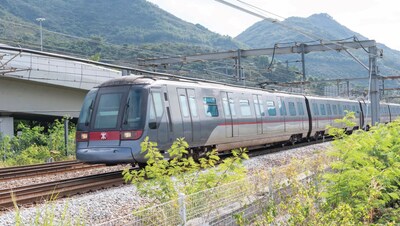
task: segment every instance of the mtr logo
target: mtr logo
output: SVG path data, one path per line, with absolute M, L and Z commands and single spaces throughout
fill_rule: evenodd
M 101 135 L 100 139 L 102 140 L 106 140 L 107 138 L 107 133 L 105 132 L 101 132 L 100 135 Z

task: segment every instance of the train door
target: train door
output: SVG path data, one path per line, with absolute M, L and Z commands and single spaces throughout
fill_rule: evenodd
M 200 142 L 201 138 L 201 125 L 199 116 L 197 100 L 196 96 L 195 91 L 194 89 L 186 89 L 186 95 L 187 97 L 190 114 L 190 117 L 192 125 L 192 134 L 193 142 Z
M 315 100 L 313 101 L 311 101 L 312 116 L 313 122 L 313 128 L 317 130 L 319 127 L 319 108 L 318 103 L 315 102 Z
M 257 134 L 262 134 L 264 129 L 263 128 L 263 124 L 262 109 L 264 109 L 262 102 L 262 98 L 261 95 L 254 95 L 253 93 L 253 99 L 255 112 L 257 128 Z
M 288 131 L 287 130 L 286 125 L 286 119 L 287 113 L 285 99 L 284 97 L 277 97 L 278 107 L 280 113 L 280 117 L 282 122 L 281 129 L 284 132 Z
M 167 95 L 165 87 L 159 87 L 155 88 L 151 88 L 149 98 L 149 125 L 148 123 L 149 130 L 148 135 L 151 141 L 156 141 L 160 149 L 166 148 L 169 140 L 169 132 L 171 128 L 168 127 L 170 123 L 167 118 L 165 109 L 170 107 L 169 106 Z
M 183 129 L 183 134 L 187 141 L 191 144 L 194 142 L 200 141 L 201 137 L 201 127 L 196 99 L 195 90 L 193 89 L 189 89 L 177 88 L 178 95 L 180 108 L 182 117 Z
M 236 117 L 236 112 L 234 107 L 234 103 L 233 94 L 228 92 L 221 92 L 222 103 L 224 112 L 225 122 L 225 127 L 226 137 L 231 137 L 238 136 L 238 125 L 235 125 Z

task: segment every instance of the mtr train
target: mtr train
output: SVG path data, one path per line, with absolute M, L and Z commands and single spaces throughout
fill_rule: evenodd
M 352 100 L 317 97 L 274 92 L 262 90 L 231 86 L 215 83 L 172 78 L 137 76 L 126 76 L 110 80 L 91 90 L 85 98 L 78 121 L 76 137 L 76 157 L 83 162 L 114 164 L 121 163 L 136 163 L 141 164 L 147 162 L 141 150 L 140 144 L 147 135 L 150 140 L 158 143 L 158 148 L 168 157 L 166 151 L 177 138 L 184 137 L 190 146 L 189 150 L 194 155 L 199 155 L 214 148 L 222 152 L 241 147 L 256 147 L 289 142 L 293 143 L 305 139 L 317 139 L 325 135 L 327 125 L 344 128 L 350 131 L 360 128 L 366 128 L 371 124 L 371 120 L 368 102 Z M 400 104 L 393 104 L 381 103 L 380 122 L 385 123 L 394 120 L 400 113 Z M 355 112 L 357 125 L 352 129 L 334 122 L 334 119 L 343 118 L 345 110 Z

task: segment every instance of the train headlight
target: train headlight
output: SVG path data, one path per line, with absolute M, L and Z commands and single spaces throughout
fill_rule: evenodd
M 88 141 L 89 136 L 88 133 L 89 132 L 76 132 L 76 140 L 79 142 L 83 142 Z
M 139 139 L 142 135 L 143 131 L 142 130 L 139 130 L 135 131 L 122 131 L 121 135 L 121 139 L 124 140 L 135 140 Z

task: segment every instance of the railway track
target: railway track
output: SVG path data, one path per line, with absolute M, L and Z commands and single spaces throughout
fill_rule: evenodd
M 15 202 L 18 205 L 34 204 L 42 202 L 45 200 L 53 200 L 58 198 L 67 197 L 74 195 L 125 184 L 122 175 L 122 171 L 112 172 L 62 180 L 39 184 L 26 186 L 10 189 L 4 189 L 0 190 L 0 210 L 7 210 L 13 207 Z M 73 170 L 82 169 L 85 164 L 75 161 L 36 165 L 29 167 L 16 167 L 0 169 L 0 181 L 6 177 L 4 173 L 11 173 L 13 168 L 18 174 L 23 174 L 27 175 L 27 172 L 32 173 L 31 175 L 38 175 L 48 173 L 49 166 L 45 165 L 53 165 L 52 172 L 62 171 L 62 168 L 71 168 L 67 170 Z M 290 149 L 318 144 L 330 139 L 320 140 L 310 142 L 304 142 L 293 145 L 278 145 L 274 147 L 265 148 L 251 151 L 250 156 L 253 157 L 266 154 Z M 98 167 L 98 165 L 88 165 L 88 167 Z M 37 170 L 40 172 L 33 172 Z
M 265 148 L 261 148 L 252 150 L 248 153 L 249 157 L 254 157 L 267 154 L 283 151 L 297 148 L 310 146 L 326 142 L 330 142 L 334 139 L 331 137 L 324 137 L 326 138 L 316 140 L 299 142 L 293 145 L 288 143 L 284 144 L 280 144 L 273 146 Z
M 101 166 L 105 166 L 102 164 L 91 164 L 93 165 L 83 163 L 75 160 L 70 161 L 65 161 L 49 163 L 32 165 L 12 167 L 0 168 L 0 182 L 4 181 L 17 179 L 27 177 L 42 175 L 52 173 L 73 171 L 85 169 L 95 168 Z
M 14 207 L 14 203 L 18 205 L 34 204 L 42 202 L 45 200 L 54 200 L 58 198 L 71 196 L 77 194 L 88 192 L 120 185 L 125 183 L 122 177 L 122 171 L 115 171 L 106 173 L 87 176 L 45 183 L 26 186 L 10 189 L 4 189 L 0 190 L 0 210 L 4 211 Z

